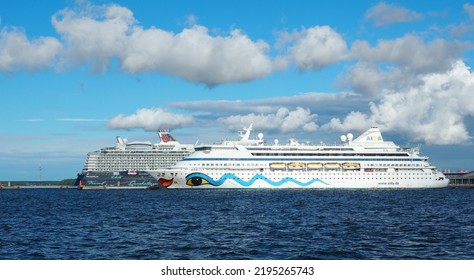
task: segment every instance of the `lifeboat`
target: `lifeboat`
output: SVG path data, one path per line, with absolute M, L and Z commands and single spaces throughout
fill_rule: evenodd
M 292 162 L 288 163 L 288 168 L 291 170 L 300 170 L 304 169 L 305 165 L 303 162 Z
M 323 165 L 322 163 L 318 162 L 314 163 L 307 163 L 307 168 L 311 170 L 320 169 L 322 169 Z
M 282 162 L 273 162 L 275 163 L 270 163 L 270 168 L 274 170 L 282 170 L 286 169 L 286 164 Z
M 344 169 L 349 170 L 355 170 L 360 169 L 360 164 L 356 162 L 345 162 L 347 163 L 343 163 L 343 165 L 342 165 Z
M 338 163 L 332 162 L 328 162 L 330 163 L 325 163 L 324 166 L 326 169 L 336 169 L 340 168 L 340 164 Z

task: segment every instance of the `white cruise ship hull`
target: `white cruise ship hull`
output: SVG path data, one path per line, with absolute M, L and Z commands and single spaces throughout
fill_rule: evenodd
M 447 187 L 449 182 L 444 176 L 436 171 L 432 171 L 392 174 L 360 171 L 330 172 L 276 172 L 272 171 L 264 172 L 233 172 L 230 170 L 209 173 L 204 170 L 200 171 L 196 169 L 194 172 L 175 170 L 163 172 L 153 172 L 150 174 L 162 183 L 165 187 L 172 188 L 209 188 L 213 189 L 220 188 L 268 188 L 272 189 L 283 188 L 296 188 L 307 189 L 311 188 L 324 189 L 352 188 L 359 189 L 365 188 L 374 189 L 401 188 L 440 188 Z
M 248 136 L 251 126 L 243 138 L 239 141 L 207 146 L 197 147 L 195 152 L 172 167 L 150 173 L 163 187 L 176 188 L 294 188 L 308 189 L 310 188 L 321 189 L 356 188 L 379 189 L 396 188 L 400 189 L 415 188 L 440 188 L 448 186 L 449 181 L 444 175 L 428 162 L 428 158 L 420 155 L 418 149 L 408 148 L 401 148 L 392 142 L 383 140 L 380 130 L 376 127 L 372 127 L 354 140 L 351 133 L 341 138 L 342 143 L 338 145 L 312 145 L 298 144 L 295 140 L 286 145 L 265 145 L 261 136 L 257 141 L 249 141 Z

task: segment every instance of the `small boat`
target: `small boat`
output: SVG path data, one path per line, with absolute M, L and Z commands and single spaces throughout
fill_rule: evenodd
M 270 163 L 270 168 L 276 170 L 282 170 L 286 169 L 286 164 L 282 162 L 272 162 L 274 163 Z
M 318 162 L 314 163 L 307 163 L 307 166 L 308 170 L 322 169 L 323 165 L 322 163 Z
M 106 187 L 102 185 L 92 186 L 85 186 L 83 185 L 78 187 L 79 190 L 105 190 L 106 188 Z
M 305 168 L 305 163 L 301 162 L 292 162 L 288 163 L 288 168 L 291 170 L 301 170 Z
M 360 169 L 360 164 L 356 162 L 347 162 L 342 164 L 343 168 L 343 169 L 350 170 L 355 170 Z
M 336 162 L 328 162 L 330 163 L 325 163 L 324 166 L 326 169 L 336 169 L 340 168 L 340 164 Z

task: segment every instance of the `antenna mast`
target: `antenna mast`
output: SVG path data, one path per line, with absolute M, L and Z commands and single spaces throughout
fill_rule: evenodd
M 39 174 L 38 172 L 39 177 L 39 181 L 42 181 L 42 166 L 40 161 L 39 164 L 38 170 Z

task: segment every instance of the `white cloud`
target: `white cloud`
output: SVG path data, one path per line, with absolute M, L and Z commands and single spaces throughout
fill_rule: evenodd
M 393 40 L 380 40 L 373 49 L 366 41 L 357 41 L 353 43 L 351 50 L 351 57 L 355 59 L 371 62 L 395 63 L 395 64 L 408 67 L 413 70 L 424 72 L 444 71 L 450 67 L 454 61 L 460 57 L 463 51 L 471 47 L 471 43 L 453 42 L 448 42 L 442 39 L 437 39 L 425 44 L 421 38 L 411 35 L 407 35 Z
M 382 2 L 380 2 L 368 10 L 365 15 L 365 19 L 373 21 L 374 26 L 379 27 L 391 25 L 396 23 L 411 22 L 421 20 L 423 16 L 417 12 L 406 9 L 406 8 Z
M 307 132 L 312 132 L 318 129 L 316 122 L 317 115 L 311 114 L 310 110 L 299 107 L 292 111 L 285 107 L 281 107 L 276 112 L 268 114 L 259 114 L 251 113 L 247 115 L 232 115 L 227 117 L 219 118 L 218 121 L 232 129 L 236 130 L 241 128 L 242 126 L 246 126 L 250 123 L 254 123 L 255 129 L 262 129 L 266 131 L 278 131 L 282 133 L 289 133 L 302 129 Z
M 126 8 L 115 5 L 109 5 L 107 6 L 94 6 L 80 7 L 77 11 L 67 8 L 55 14 L 52 18 L 52 23 L 56 30 L 62 37 L 66 45 L 66 53 L 63 59 L 63 63 L 67 65 L 73 64 L 90 63 L 95 71 L 106 71 L 111 59 L 120 55 L 125 47 L 128 33 L 135 23 L 132 12 Z
M 346 58 L 347 52 L 347 44 L 341 35 L 328 26 L 316 26 L 302 31 L 295 36 L 286 36 L 288 41 L 292 37 L 297 38 L 294 44 L 290 49 L 290 56 L 299 69 L 310 70 L 317 70 L 332 64 L 337 63 Z
M 113 129 L 126 129 L 143 128 L 144 130 L 171 129 L 184 126 L 189 124 L 193 122 L 193 117 L 185 115 L 169 112 L 160 108 L 144 108 L 136 111 L 136 113 L 128 116 L 121 114 L 114 117 L 109 121 L 108 126 Z
M 450 69 L 453 63 L 461 57 L 463 51 L 472 48 L 472 44 L 467 42 L 449 42 L 442 39 L 438 39 L 426 43 L 421 39 L 412 35 L 408 35 L 392 40 L 380 40 L 375 47 L 371 47 L 366 41 L 357 41 L 352 45 L 351 52 L 351 58 L 358 60 L 356 64 L 347 68 L 347 73 L 340 78 L 340 83 L 347 86 L 348 85 L 354 90 L 359 93 L 368 94 L 376 96 L 381 94 L 386 90 L 400 90 L 418 85 L 423 82 L 421 79 L 424 74 L 437 72 L 442 73 Z
M 15 28 L 11 29 L 3 28 L 0 32 L 0 71 L 9 72 L 23 70 L 28 70 L 32 71 L 44 69 L 51 66 L 52 62 L 62 49 L 60 42 L 56 39 L 51 37 L 41 37 L 30 41 L 24 32 Z
M 24 120 L 23 121 L 27 122 L 31 122 L 35 123 L 36 122 L 43 122 L 46 120 L 39 118 L 33 118 Z
M 187 15 L 185 18 L 185 22 L 186 26 L 193 26 L 197 24 L 198 22 L 198 17 L 196 15 L 192 15 L 191 13 L 191 15 Z
M 257 115 L 261 114 L 264 115 L 275 113 L 281 107 L 287 108 L 291 111 L 303 105 L 310 110 L 314 112 L 318 112 L 318 117 L 325 116 L 325 118 L 331 117 L 338 114 L 343 114 L 351 111 L 354 107 L 359 108 L 366 105 L 370 99 L 361 95 L 348 92 L 336 93 L 326 93 L 311 92 L 302 94 L 287 96 L 280 96 L 276 97 L 247 100 L 210 100 L 182 101 L 170 102 L 168 105 L 188 111 L 201 113 L 205 112 L 214 116 L 219 116 L 223 117 L 231 115 L 240 115 L 253 113 Z
M 464 9 L 468 15 L 469 15 L 470 19 L 474 19 L 474 5 L 469 3 L 465 3 L 463 6 Z
M 452 25 L 448 25 L 448 27 L 447 28 L 451 36 L 456 37 L 461 37 L 474 31 L 474 24 L 471 22 L 460 22 L 462 23 Z
M 201 113 L 204 112 L 220 115 L 226 115 L 239 112 L 242 113 L 250 112 L 259 113 L 269 113 L 275 111 L 274 106 L 266 103 L 260 100 L 244 100 L 246 101 L 238 100 L 198 100 L 196 101 L 180 101 L 170 102 L 169 105 L 173 107 Z
M 333 131 L 347 132 L 354 131 L 362 131 L 366 130 L 369 126 L 367 125 L 371 122 L 366 115 L 360 112 L 353 111 L 347 115 L 343 121 L 338 118 L 332 118 L 329 123 L 322 125 L 322 129 Z
M 238 30 L 232 30 L 228 37 L 211 37 L 206 27 L 196 25 L 177 34 L 153 28 L 145 30 L 137 27 L 130 37 L 126 50 L 121 56 L 123 69 L 131 73 L 160 71 L 172 75 L 176 75 L 193 82 L 201 82 L 211 86 L 226 83 L 244 82 L 262 77 L 272 72 L 272 61 L 265 55 L 269 45 L 262 41 L 254 42 Z
M 463 6 L 464 10 L 468 15 L 470 20 L 466 21 L 461 21 L 460 23 L 456 24 L 451 24 L 446 27 L 449 31 L 451 36 L 457 37 L 461 37 L 465 35 L 465 34 L 469 34 L 473 32 L 474 30 L 474 22 L 472 21 L 474 18 L 474 5 L 473 5 L 469 3 L 465 3 Z
M 67 47 L 67 55 L 64 59 L 65 65 L 72 64 L 90 63 L 95 71 L 106 71 L 113 58 L 118 58 L 120 66 L 123 70 L 131 73 L 150 72 L 159 72 L 177 76 L 189 81 L 207 84 L 211 86 L 228 83 L 244 82 L 266 76 L 272 72 L 272 62 L 266 54 L 269 47 L 263 40 L 253 41 L 247 36 L 238 30 L 231 30 L 228 36 L 211 36 L 206 27 L 197 25 L 187 28 L 176 34 L 153 27 L 146 29 L 138 25 L 131 11 L 127 8 L 115 5 L 95 6 L 90 5 L 74 10 L 67 8 L 54 15 L 52 21 L 58 33 L 62 35 Z M 197 19 L 193 16 L 188 16 L 189 23 Z
M 372 95 L 376 96 L 381 94 L 384 87 L 389 81 L 395 80 L 397 75 L 393 73 L 388 73 L 380 70 L 375 64 L 371 63 L 360 62 L 352 66 L 347 68 L 347 73 L 340 78 L 340 84 L 344 86 L 348 86 L 356 92 L 368 95 Z
M 379 101 L 370 104 L 371 115 L 366 115 L 359 112 L 353 112 L 346 116 L 344 120 L 334 119 L 329 123 L 324 125 L 324 129 L 344 131 L 355 129 L 360 129 L 360 125 L 364 124 L 367 127 L 374 124 L 378 124 L 386 131 L 407 132 L 413 139 L 431 144 L 459 144 L 469 142 L 471 138 L 465 124 L 465 118 L 474 116 L 474 103 L 470 102 L 474 88 L 474 73 L 461 61 L 456 61 L 450 70 L 444 73 L 432 73 L 421 76 L 422 84 L 398 91 L 386 91 Z

